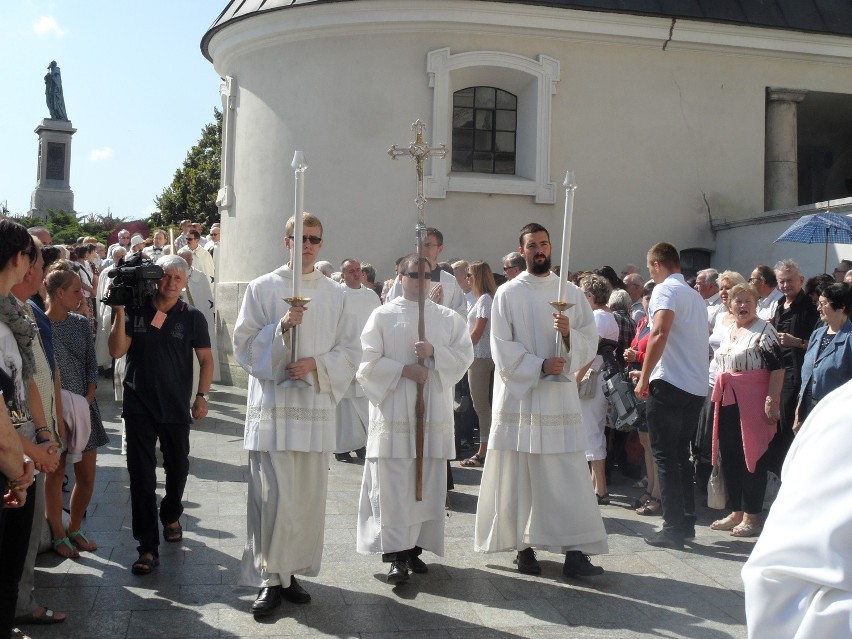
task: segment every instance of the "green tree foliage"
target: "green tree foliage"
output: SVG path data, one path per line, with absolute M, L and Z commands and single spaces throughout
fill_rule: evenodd
M 206 230 L 220 219 L 216 198 L 220 183 L 221 143 L 222 133 L 222 112 L 214 108 L 214 121 L 203 128 L 200 140 L 188 153 L 182 167 L 176 171 L 172 183 L 154 201 L 158 209 L 147 221 L 153 227 L 177 225 L 183 218 L 201 222 Z
M 124 218 L 116 218 L 111 215 L 103 216 L 91 214 L 78 216 L 63 210 L 48 210 L 46 223 L 40 219 L 21 216 L 14 217 L 15 221 L 27 227 L 44 226 L 48 229 L 54 244 L 74 244 L 79 237 L 94 237 L 99 241 L 106 244 L 117 228 L 127 224 Z

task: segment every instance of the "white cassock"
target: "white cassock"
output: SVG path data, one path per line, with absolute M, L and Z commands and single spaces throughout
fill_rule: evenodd
M 495 366 L 492 425 L 478 503 L 475 528 L 475 550 L 482 552 L 519 550 L 531 547 L 558 552 L 578 550 L 588 554 L 608 552 L 606 534 L 592 485 L 585 455 L 587 439 L 573 373 L 593 359 L 598 345 L 598 335 L 592 310 L 582 291 L 571 283 L 566 284 L 566 301 L 575 305 L 566 311 L 570 325 L 570 351 L 566 355 L 565 371 L 571 381 L 566 384 L 541 380 L 541 367 L 545 359 L 555 356 L 556 347 L 551 302 L 557 300 L 559 280 L 553 273 L 541 278 L 525 272 L 498 288 L 493 301 L 491 320 L 491 348 Z
M 199 244 L 193 252 L 193 268 L 202 272 L 208 276 L 208 281 L 211 285 L 213 283 L 215 270 L 213 258 L 209 252 L 203 247 Z
M 98 318 L 97 331 L 95 337 L 95 351 L 98 368 L 110 368 L 112 365 L 112 359 L 109 353 L 108 342 L 109 335 L 111 328 L 112 308 L 100 301 L 105 296 L 109 286 L 112 282 L 112 278 L 108 277 L 108 272 L 112 269 L 108 268 L 101 272 L 96 293 L 96 298 L 98 301 Z
M 850 407 L 852 403 L 852 382 L 847 382 L 818 403 L 809 415 L 794 440 L 783 465 L 781 487 L 768 515 L 763 531 L 742 571 L 745 593 L 745 607 L 749 639 L 847 639 L 852 636 L 852 510 L 848 507 L 852 488 L 852 438 L 850 434 Z
M 333 452 L 335 436 L 335 405 L 347 390 L 360 362 L 360 344 L 353 315 L 347 311 L 344 289 L 316 271 L 302 275 L 302 296 L 311 298 L 298 331 L 299 358 L 313 357 L 318 369 L 310 375 L 311 387 L 287 388 L 277 385 L 286 379 L 285 367 L 291 362 L 291 330 L 283 334 L 280 321 L 289 308 L 284 299 L 293 295 L 292 271 L 287 265 L 249 282 L 234 329 L 234 356 L 249 375 L 244 441 L 245 448 L 250 451 L 247 514 L 247 542 L 242 561 L 241 583 L 254 586 L 288 585 L 291 574 L 317 576 L 322 556 L 328 473 L 327 453 Z
M 184 294 L 185 299 L 193 306 L 203 313 L 206 320 L 213 352 L 214 371 L 212 381 L 217 382 L 221 380 L 216 333 L 214 299 L 209 278 L 206 274 L 193 267 L 191 267 Z M 193 388 L 198 388 L 198 383 L 200 372 L 200 366 L 196 358 L 193 358 Z
M 426 360 L 429 373 L 424 392 L 423 500 L 415 501 L 415 418 L 416 382 L 401 376 L 403 366 L 415 363 L 414 345 L 418 340 L 418 303 L 400 297 L 381 306 L 372 313 L 361 336 L 363 355 L 357 377 L 370 401 L 366 460 L 361 490 L 357 532 L 357 551 L 362 554 L 393 553 L 411 549 L 416 546 L 442 556 L 444 551 L 444 530 L 447 471 L 446 460 L 455 458 L 453 406 L 454 387 L 473 361 L 473 348 L 465 321 L 455 311 L 426 300 L 425 311 L 425 336 L 435 349 L 434 356 Z
M 363 390 L 357 380 L 353 379 L 346 393 L 337 405 L 336 414 L 336 444 L 334 452 L 339 453 L 347 453 L 364 447 L 367 441 L 368 401 Z M 347 298 L 347 305 L 355 316 L 356 330 L 360 334 L 373 310 L 382 304 L 379 297 L 373 290 L 362 285 L 358 290 L 344 286 Z
M 461 314 L 463 318 L 467 318 L 467 300 L 457 282 L 454 275 L 441 270 L 440 275 L 440 283 L 442 287 L 443 295 L 441 305 L 452 309 Z M 386 296 L 386 303 L 402 295 L 402 287 L 400 279 L 398 275 L 390 288 Z M 430 287 L 434 287 L 436 283 L 432 283 Z

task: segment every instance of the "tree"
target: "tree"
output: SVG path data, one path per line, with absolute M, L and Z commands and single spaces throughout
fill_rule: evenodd
M 25 216 L 13 216 L 14 220 L 27 227 L 45 226 L 50 233 L 54 244 L 74 244 L 79 237 L 93 237 L 106 244 L 111 242 L 110 238 L 117 233 L 119 227 L 133 228 L 134 232 L 139 232 L 147 236 L 147 227 L 143 221 L 129 222 L 122 218 L 116 218 L 110 214 L 103 216 L 92 214 L 77 214 L 59 209 L 55 210 L 47 210 L 47 220 Z
M 216 198 L 220 183 L 221 145 L 222 131 L 222 112 L 214 108 L 214 121 L 203 128 L 201 138 L 188 153 L 182 167 L 176 171 L 171 184 L 154 201 L 158 209 L 147 221 L 153 227 L 176 225 L 184 218 L 200 222 L 208 229 L 212 223 L 219 221 L 219 212 L 216 203 Z

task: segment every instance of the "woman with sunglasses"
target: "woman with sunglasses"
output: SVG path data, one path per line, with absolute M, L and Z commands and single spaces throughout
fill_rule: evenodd
M 467 373 L 472 400 L 479 424 L 479 449 L 473 456 L 460 462 L 461 467 L 483 467 L 485 460 L 491 421 L 491 406 L 489 398 L 489 390 L 494 368 L 490 347 L 490 319 L 493 296 L 496 291 L 496 284 L 490 267 L 486 262 L 479 260 L 470 265 L 467 277 L 476 301 L 468 311 L 467 322 L 474 350 L 474 360 Z

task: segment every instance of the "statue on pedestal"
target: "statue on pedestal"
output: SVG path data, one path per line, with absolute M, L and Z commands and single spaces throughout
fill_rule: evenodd
M 51 61 L 48 67 L 48 73 L 44 76 L 46 102 L 49 110 L 51 119 L 68 121 L 65 106 L 62 85 L 60 69 L 55 61 Z

